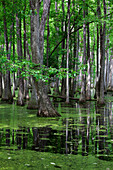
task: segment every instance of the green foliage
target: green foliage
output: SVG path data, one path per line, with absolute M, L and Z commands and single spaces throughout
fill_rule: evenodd
M 59 0 L 55 1 L 51 0 L 51 3 L 49 17 L 49 49 L 48 60 L 49 66 L 46 68 L 47 62 L 47 22 L 46 24 L 44 34 L 44 65 L 35 65 L 32 61 L 32 55 L 30 43 L 31 32 L 30 25 L 30 18 L 32 10 L 30 7 L 29 0 L 22 1 L 22 0 L 15 1 L 6 0 L 5 3 L 5 12 L 4 10 L 2 1 L 0 1 L 0 34 L 0 71 L 4 73 L 8 70 L 12 71 L 10 73 L 17 72 L 20 68 L 22 77 L 26 78 L 30 76 L 34 76 L 37 80 L 41 79 L 46 82 L 54 76 L 59 77 L 59 79 L 65 78 L 67 76 L 66 61 L 66 56 L 67 52 L 66 48 L 67 26 L 68 21 L 67 18 L 67 14 L 68 10 L 67 5 L 68 1 L 64 0 L 64 12 L 62 8 L 63 2 Z M 84 66 L 81 61 L 77 61 L 83 56 L 83 23 L 89 23 L 90 35 L 90 48 L 94 53 L 94 57 L 92 63 L 93 76 L 95 79 L 96 69 L 97 66 L 95 62 L 97 47 L 97 28 L 96 30 L 97 24 L 106 22 L 106 30 L 107 30 L 106 34 L 109 35 L 109 46 L 106 45 L 106 49 L 110 49 L 109 51 L 111 56 L 113 31 L 112 26 L 113 20 L 112 13 L 113 5 L 112 1 L 106 1 L 107 11 L 106 17 L 104 17 L 104 13 L 103 2 L 104 1 L 100 0 L 101 10 L 101 18 L 98 17 L 97 10 L 97 1 L 91 0 L 85 0 L 85 4 L 82 0 L 71 1 L 70 10 L 71 15 L 70 22 L 70 54 L 69 71 L 69 77 L 75 78 L 80 72 L 81 69 L 82 73 L 87 75 L 87 64 Z M 26 41 L 27 51 L 26 49 L 27 58 L 19 61 L 19 57 L 17 54 L 17 39 L 18 41 L 16 26 L 16 16 L 17 12 L 20 19 L 21 19 L 21 23 L 22 31 L 21 29 L 22 39 L 22 51 L 24 54 L 24 29 L 23 20 L 25 17 L 26 25 Z M 11 52 L 9 49 L 10 60 L 7 59 L 6 45 L 4 33 L 4 11 L 5 13 L 7 28 L 8 43 L 12 42 L 11 43 Z M 41 20 L 43 9 L 43 2 L 41 2 L 41 6 L 39 14 Z M 77 47 L 77 30 L 79 30 L 79 50 Z M 84 8 L 86 11 L 86 15 L 84 19 L 83 15 Z M 11 30 L 12 22 L 14 25 L 14 31 Z M 15 54 L 13 54 L 13 45 L 15 45 Z M 64 40 L 64 48 L 62 48 L 62 40 Z M 57 2 L 57 9 L 55 9 L 55 2 Z M 35 9 L 35 14 L 37 14 L 37 9 Z M 78 67 L 76 72 L 74 67 Z M 78 51 L 78 56 L 76 56 L 77 49 Z M 54 51 L 50 57 L 50 55 L 53 50 Z M 24 59 L 24 55 L 20 57 Z M 95 44 L 93 43 L 95 39 Z
M 0 71 L 4 73 L 8 70 L 10 70 L 11 73 L 15 72 L 15 74 L 18 70 L 19 68 L 21 71 L 21 75 L 19 75 L 25 78 L 29 78 L 27 77 L 34 76 L 38 82 L 39 78 L 40 79 L 44 81 L 44 82 L 48 82 L 49 79 L 50 81 L 53 76 L 54 78 L 54 75 L 60 79 L 65 78 L 66 78 L 67 74 L 67 69 L 65 68 L 61 68 L 57 69 L 52 67 L 47 68 L 45 65 L 41 65 L 41 66 L 32 62 L 33 61 L 29 60 L 22 59 L 21 62 L 17 59 L 14 63 L 12 60 L 8 60 L 7 57 L 2 56 L 0 59 Z M 78 69 L 78 72 L 77 72 L 72 69 L 69 72 L 69 77 L 75 78 L 78 73 L 79 71 Z

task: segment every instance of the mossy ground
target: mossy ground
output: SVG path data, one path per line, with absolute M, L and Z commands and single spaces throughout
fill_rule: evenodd
M 24 150 L 22 151 L 0 151 L 0 170 L 4 170 L 2 169 L 9 170 L 28 170 L 26 169 L 33 170 L 41 170 L 45 169 L 52 170 L 56 169 L 69 170 L 98 170 L 96 169 L 103 170 L 112 170 L 113 164 L 113 162 L 102 160 L 99 159 L 94 156 L 88 156 L 74 155 L 68 154 L 70 155 L 57 154 L 41 152 L 31 151 Z

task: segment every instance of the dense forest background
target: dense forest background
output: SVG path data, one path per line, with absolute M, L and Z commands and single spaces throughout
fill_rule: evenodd
M 48 93 L 52 90 L 52 95 L 59 96 L 69 103 L 70 99 L 73 98 L 79 94 L 79 101 L 83 103 L 87 100 L 91 100 L 95 97 L 98 104 L 104 104 L 105 102 L 104 96 L 107 91 L 113 91 L 113 48 L 112 41 L 113 31 L 112 27 L 113 3 L 111 0 L 107 1 L 103 0 L 55 0 L 23 0 L 0 0 L 0 7 L 1 11 L 0 16 L 0 98 L 4 101 L 12 102 L 18 90 L 17 104 L 21 106 L 25 105 L 25 100 L 29 98 L 28 107 L 30 109 L 38 109 L 37 115 L 42 116 L 59 116 L 59 115 L 52 105 L 48 97 Z

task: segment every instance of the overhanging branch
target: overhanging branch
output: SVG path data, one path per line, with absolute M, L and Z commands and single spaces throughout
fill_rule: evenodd
M 54 48 L 50 54 L 49 57 L 51 57 L 54 52 L 58 47 L 65 39 L 67 36 L 68 35 L 64 35 L 64 36 L 61 41 L 58 42 L 58 43 Z M 83 24 L 82 26 L 80 26 L 72 32 L 71 33 L 72 29 L 71 27 L 70 34 L 70 35 L 74 33 L 83 28 Z M 110 13 L 105 16 L 102 16 L 100 19 L 107 17 L 113 14 L 113 12 Z M 96 22 L 94 20 L 89 22 L 86 24 L 90 24 Z M 75 25 L 75 24 L 76 23 L 72 24 Z

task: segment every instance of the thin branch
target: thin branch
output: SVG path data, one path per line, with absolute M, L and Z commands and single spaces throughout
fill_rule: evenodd
M 49 57 L 51 57 L 54 52 L 63 41 L 63 40 L 65 40 L 65 38 L 67 37 L 67 35 L 64 35 L 64 36 L 61 41 L 58 42 L 58 44 L 54 48 L 50 54 Z M 70 35 L 76 32 L 79 30 L 83 28 L 83 25 L 82 26 L 80 26 L 72 32 L 71 32 L 73 27 L 71 28 L 71 30 L 70 30 Z M 113 14 L 113 12 L 112 12 L 106 15 L 106 16 L 102 16 L 102 17 L 100 17 L 100 19 L 107 17 Z M 94 23 L 95 21 L 94 20 L 87 23 L 88 24 Z M 75 23 L 73 25 L 75 25 Z M 96 21 L 97 22 L 97 21 Z

